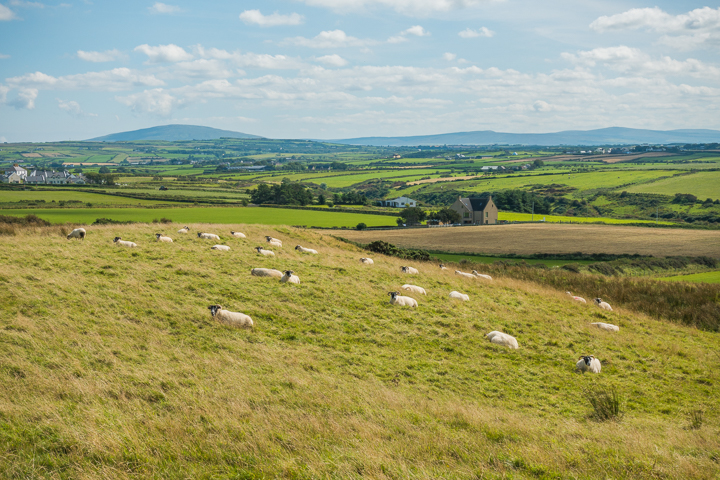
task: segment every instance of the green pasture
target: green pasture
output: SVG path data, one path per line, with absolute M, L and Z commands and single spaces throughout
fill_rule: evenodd
M 76 190 L 66 189 L 68 190 L 48 190 L 26 191 L 14 191 L 0 190 L 0 203 L 9 203 L 25 201 L 29 202 L 36 201 L 44 201 L 47 203 L 65 201 L 78 201 L 100 205 L 151 205 L 173 203 L 168 201 L 161 201 L 129 198 L 116 196 L 84 192 Z
M 603 217 L 584 217 L 562 216 L 539 214 L 534 215 L 527 213 L 501 212 L 498 213 L 499 220 L 503 221 L 515 222 L 544 221 L 548 223 L 598 223 L 598 222 L 610 224 L 628 224 L 641 223 L 652 224 L 656 223 L 655 221 L 645 220 L 623 219 L 619 219 Z M 675 225 L 672 222 L 660 221 L 659 224 L 666 225 Z
M 544 264 L 550 267 L 557 267 L 572 263 L 579 264 L 585 264 L 596 263 L 591 260 L 566 260 L 544 259 L 522 259 L 515 257 L 505 257 L 483 256 L 468 254 L 440 253 L 431 253 L 431 256 L 447 262 L 454 262 L 458 263 L 464 260 L 474 263 L 491 264 L 497 261 L 505 261 L 517 263 L 522 262 L 529 264 Z
M 707 198 L 720 199 L 720 171 L 712 171 L 710 172 L 704 172 L 694 173 L 687 175 L 677 176 L 667 179 L 663 179 L 650 183 L 634 186 L 627 189 L 628 192 L 637 193 L 648 193 L 669 195 L 673 195 L 677 193 L 692 194 L 703 200 Z
M 201 198 L 206 198 L 211 197 L 240 199 L 249 197 L 244 190 L 206 189 L 207 190 L 193 189 L 189 189 L 175 188 L 171 186 L 167 191 L 161 191 L 157 188 L 122 188 L 110 190 L 124 193 L 143 194 L 147 194 L 159 196 L 167 195 L 168 196 L 183 196 Z
M 714 271 L 712 272 L 708 272 L 686 275 L 682 275 L 667 277 L 659 278 L 659 280 L 669 281 L 673 281 L 675 282 L 680 281 L 684 282 L 705 283 L 720 283 L 720 271 Z

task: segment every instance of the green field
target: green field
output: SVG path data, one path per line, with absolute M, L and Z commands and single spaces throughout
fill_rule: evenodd
M 636 223 L 655 224 L 655 221 L 646 220 L 624 219 L 619 219 L 603 217 L 587 217 L 559 216 L 540 214 L 533 215 L 525 213 L 501 212 L 498 213 L 499 220 L 504 221 L 515 222 L 544 221 L 550 223 L 594 223 L 598 222 L 610 224 L 632 224 Z M 673 225 L 673 222 L 660 221 L 659 224 L 666 225 Z
M 124 197 L 91 193 L 75 190 L 71 187 L 61 190 L 12 191 L 4 190 L 0 190 L 0 203 L 43 201 L 47 203 L 54 201 L 58 202 L 63 201 L 80 201 L 97 205 L 150 205 L 174 203 L 169 201 L 162 201 L 128 198 Z
M 574 263 L 579 264 L 589 264 L 595 262 L 591 260 L 565 260 L 543 259 L 523 259 L 512 257 L 505 257 L 483 256 L 468 254 L 440 253 L 431 253 L 431 256 L 447 262 L 454 262 L 458 263 L 463 260 L 475 263 L 491 264 L 497 261 L 522 262 L 529 264 L 544 264 L 550 267 L 562 266 L 568 264 Z
M 700 273 L 688 275 L 682 275 L 660 278 L 660 280 L 671 281 L 695 282 L 710 283 L 720 283 L 720 271 L 710 272 Z
M 628 192 L 637 193 L 650 193 L 668 195 L 674 195 L 678 193 L 692 194 L 703 200 L 707 198 L 720 199 L 720 171 L 713 171 L 711 172 L 702 172 L 661 180 L 643 185 L 639 185 L 628 188 Z

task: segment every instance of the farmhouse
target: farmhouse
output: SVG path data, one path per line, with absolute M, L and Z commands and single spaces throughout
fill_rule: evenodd
M 478 198 L 466 198 L 458 197 L 458 200 L 449 207 L 461 215 L 461 224 L 475 224 L 492 225 L 497 224 L 498 218 L 498 210 L 492 199 L 492 196 Z
M 16 173 L 12 172 L 14 173 L 7 173 L 3 175 L 0 177 L 0 181 L 3 183 L 22 183 L 23 179 L 23 177 L 22 177 Z
M 5 172 L 6 175 L 15 174 L 21 178 L 23 180 L 25 179 L 28 173 L 27 170 L 21 167 L 16 163 L 17 164 L 13 164 L 13 166 L 6 169 Z
M 418 202 L 408 197 L 403 196 L 395 199 L 389 200 L 384 200 L 379 202 L 380 206 L 393 207 L 405 208 L 406 207 L 416 207 Z

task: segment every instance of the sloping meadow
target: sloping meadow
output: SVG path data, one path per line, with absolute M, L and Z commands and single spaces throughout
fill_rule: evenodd
M 366 252 L 313 231 L 274 226 L 193 224 L 189 234 L 174 233 L 183 225 L 138 224 L 90 227 L 85 241 L 66 240 L 58 227 L 26 227 L 0 241 L 0 477 L 57 478 L 366 478 L 716 478 L 720 473 L 720 427 L 715 406 L 720 393 L 719 335 L 648 318 L 620 308 L 608 313 L 536 284 L 500 277 L 491 282 L 463 279 L 430 263 L 415 262 L 419 276 L 399 273 L 406 261 Z M 621 418 L 598 422 L 586 396 L 614 390 L 621 397 Z M 256 326 L 250 331 L 215 323 L 207 307 L 216 303 L 251 316 Z M 388 294 L 408 282 L 427 289 L 416 310 L 389 305 Z M 291 269 L 301 278 L 300 286 L 249 275 L 252 267 Z M 572 373 L 579 355 L 598 356 L 604 367 L 599 375 Z M 521 348 L 515 351 L 489 343 L 483 335 L 499 329 L 517 337 Z M 265 234 L 284 240 L 274 259 L 257 255 L 252 247 L 265 245 Z M 620 325 L 620 333 L 608 333 L 591 326 L 590 321 Z M 140 245 L 137 249 L 120 248 L 111 242 L 116 235 Z M 222 242 L 197 239 L 198 230 L 219 234 Z M 449 300 L 452 289 L 470 295 L 469 303 Z M 175 239 L 173 244 L 155 243 L 153 234 L 163 232 Z M 319 255 L 299 254 L 296 245 L 318 249 Z M 229 253 L 209 249 L 215 242 L 231 246 Z M 245 232 L 247 239 L 230 238 L 230 229 Z M 375 265 L 360 264 L 361 256 L 372 256 Z

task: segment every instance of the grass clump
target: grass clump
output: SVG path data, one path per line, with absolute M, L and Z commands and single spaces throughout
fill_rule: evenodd
M 702 409 L 693 409 L 688 412 L 688 418 L 690 423 L 689 428 L 693 430 L 697 430 L 701 428 L 703 424 L 704 410 Z
M 593 410 L 591 417 L 598 421 L 619 420 L 623 414 L 621 408 L 621 398 L 616 388 L 612 387 L 608 389 L 600 387 L 588 389 L 585 393 L 585 397 L 590 404 Z

